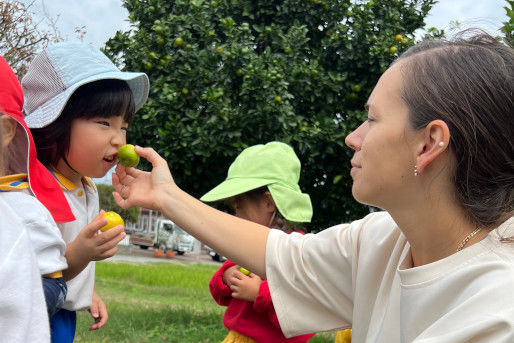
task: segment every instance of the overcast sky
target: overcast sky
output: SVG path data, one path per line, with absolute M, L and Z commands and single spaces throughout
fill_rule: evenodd
M 83 40 L 99 48 L 104 46 L 105 42 L 119 30 L 126 31 L 129 27 L 127 20 L 128 12 L 122 6 L 122 0 L 116 0 L 35 0 L 32 10 L 43 19 L 45 12 L 47 17 L 57 18 L 57 26 L 66 40 L 76 40 L 75 28 L 84 26 L 86 33 Z M 480 27 L 495 35 L 499 34 L 498 29 L 502 26 L 502 22 L 507 21 L 506 10 L 502 7 L 506 6 L 506 0 L 489 0 L 485 1 L 467 0 L 440 0 L 433 8 L 426 20 L 427 26 L 448 30 L 452 27 L 451 22 L 460 21 L 461 28 Z M 94 181 L 105 183 L 110 183 L 110 172 L 103 178 Z M 21 0 L 29 4 L 32 0 Z
M 127 30 L 129 26 L 127 20 L 128 12 L 121 6 L 122 0 L 35 0 L 33 11 L 40 15 L 46 11 L 49 17 L 54 18 L 58 15 L 57 26 L 65 38 L 69 40 L 76 40 L 75 28 L 85 26 L 86 35 L 83 40 L 97 47 L 102 47 L 107 40 L 118 30 Z M 507 19 L 506 10 L 502 7 L 506 6 L 506 0 L 488 0 L 484 1 L 470 0 L 440 0 L 433 8 L 426 20 L 427 25 L 436 27 L 440 29 L 449 29 L 451 21 L 460 21 L 462 28 L 473 27 L 480 27 L 493 34 L 498 34 L 498 30 Z M 27 4 L 31 0 L 21 0 Z

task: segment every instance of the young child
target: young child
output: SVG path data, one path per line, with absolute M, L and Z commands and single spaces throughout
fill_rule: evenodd
M 11 192 L 0 189 L 0 324 L 1 340 L 7 342 L 44 342 L 50 339 L 49 333 L 48 318 L 42 284 L 39 260 L 35 256 L 29 233 L 30 228 L 25 226 L 25 221 L 13 205 Z M 4 177 L 9 169 L 8 161 L 10 156 L 6 146 L 10 144 L 12 137 L 11 129 L 2 124 L 12 117 L 22 118 L 21 110 L 23 102 L 23 98 L 20 85 L 14 73 L 5 60 L 0 56 L 0 180 Z M 16 199 L 25 199 L 26 203 L 32 202 L 34 212 L 50 215 L 47 210 L 32 196 L 14 195 Z M 30 134 L 26 134 L 25 139 L 25 146 L 30 140 Z M 42 185 L 46 182 L 38 182 L 32 179 L 33 184 Z M 27 176 L 27 163 L 24 163 L 25 171 Z M 36 174 L 32 168 L 30 175 Z M 21 153 L 26 155 L 27 149 Z M 46 179 L 52 182 L 54 179 Z
M 309 196 L 301 192 L 298 183 L 300 172 L 300 162 L 290 146 L 279 142 L 271 142 L 264 145 L 256 145 L 243 150 L 230 166 L 226 180 L 203 196 L 201 200 L 208 202 L 225 200 L 236 216 L 272 228 L 279 229 L 287 233 L 294 232 L 293 223 L 311 222 L 312 208 Z M 248 342 L 307 342 L 314 334 L 309 334 L 286 339 L 282 332 L 273 306 L 267 281 L 252 273 L 247 276 L 240 271 L 240 267 L 228 259 L 212 278 L 209 285 L 212 296 L 219 305 L 227 306 L 223 321 L 229 332 L 223 343 Z
M 147 100 L 149 84 L 147 76 L 143 73 L 122 72 L 103 54 L 97 49 L 85 43 L 59 43 L 51 46 L 35 57 L 21 83 L 25 94 L 26 124 L 31 128 L 37 148 L 38 158 L 51 172 L 62 188 L 75 217 L 74 221 L 57 224 L 67 245 L 65 253 L 69 268 L 63 272 L 67 280 L 68 294 L 62 308 L 51 319 L 52 342 L 72 342 L 75 334 L 76 311 L 89 309 L 94 321 L 89 330 L 96 330 L 103 326 L 108 318 L 105 305 L 94 289 L 95 263 L 91 262 L 112 256 L 116 251 L 116 244 L 126 236 L 121 225 L 99 235 L 88 228 L 104 220 L 99 218 L 99 206 L 96 188 L 90 177 L 101 178 L 117 163 L 117 151 L 126 141 L 126 130 L 134 114 Z

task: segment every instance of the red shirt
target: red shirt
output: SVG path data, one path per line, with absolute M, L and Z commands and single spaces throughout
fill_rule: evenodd
M 267 281 L 263 280 L 260 286 L 258 295 L 254 302 L 232 298 L 231 294 L 231 290 L 223 281 L 223 272 L 236 264 L 227 260 L 219 270 L 212 277 L 209 284 L 210 291 L 215 301 L 220 305 L 227 307 L 223 320 L 224 326 L 229 330 L 233 330 L 258 342 L 267 343 L 279 343 L 283 342 L 292 343 L 300 343 L 307 342 L 315 334 L 309 334 L 290 338 L 286 338 L 283 334 L 274 309 Z

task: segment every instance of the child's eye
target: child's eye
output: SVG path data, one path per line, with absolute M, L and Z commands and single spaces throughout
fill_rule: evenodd
M 121 130 L 128 131 L 128 127 L 122 127 Z
M 97 123 L 105 126 L 110 126 L 110 123 L 106 121 L 97 121 Z

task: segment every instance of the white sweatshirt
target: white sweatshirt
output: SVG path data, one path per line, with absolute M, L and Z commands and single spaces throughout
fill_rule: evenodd
M 271 294 L 278 318 L 285 335 L 289 337 L 306 333 L 333 330 L 352 327 L 352 341 L 361 342 L 412 342 L 435 343 L 481 342 L 514 343 L 514 243 L 499 242 L 500 237 L 514 237 L 514 217 L 505 222 L 481 241 L 439 261 L 418 267 L 411 267 L 410 244 L 387 212 L 372 213 L 361 220 L 327 229 L 315 235 L 287 235 L 277 230 L 271 230 L 266 249 L 266 271 Z
M 49 342 L 50 338 L 47 311 L 42 286 L 41 277 L 27 230 L 18 216 L 12 210 L 5 200 L 6 193 L 0 191 L 0 318 L 0 342 L 16 343 L 20 342 Z

